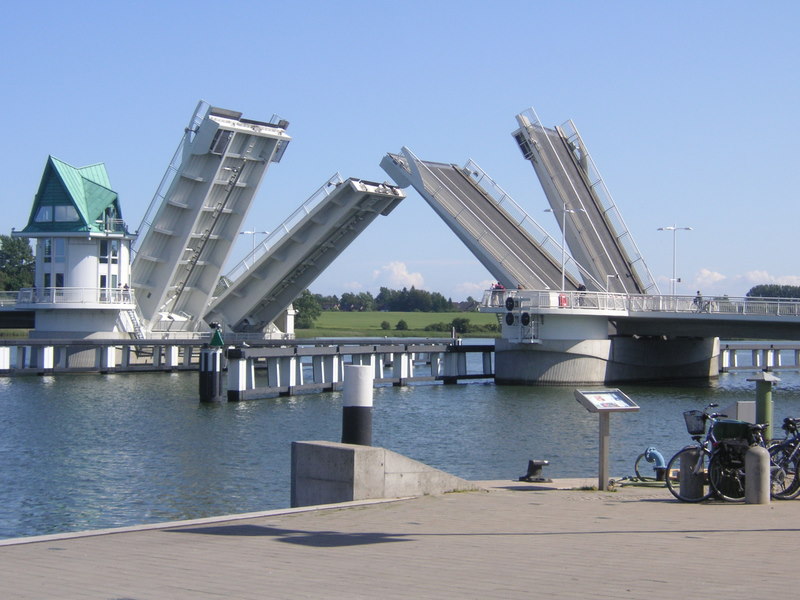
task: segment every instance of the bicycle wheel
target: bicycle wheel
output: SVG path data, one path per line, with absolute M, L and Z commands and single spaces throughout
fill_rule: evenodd
M 800 461 L 800 453 L 796 452 L 791 447 L 787 448 L 780 445 L 769 447 L 771 462 L 771 497 L 778 499 L 792 499 L 800 495 L 800 478 L 798 478 L 798 468 Z
M 722 500 L 734 502 L 745 501 L 745 477 L 743 461 L 734 459 L 726 451 L 719 451 L 712 454 L 709 464 L 709 482 L 713 492 Z
M 675 454 L 668 463 L 665 474 L 665 483 L 670 492 L 679 500 L 686 502 L 699 502 L 707 499 L 714 493 L 708 482 L 707 472 L 709 464 L 710 454 L 706 449 L 699 446 L 687 446 Z

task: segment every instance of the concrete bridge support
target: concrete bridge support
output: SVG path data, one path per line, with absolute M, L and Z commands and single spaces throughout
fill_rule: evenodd
M 631 381 L 649 381 L 715 377 L 719 372 L 719 343 L 717 338 L 676 338 L 672 339 L 621 337 L 596 340 L 545 340 L 537 344 L 514 343 L 507 340 L 496 340 L 495 379 L 498 384 L 536 384 L 547 385 L 598 384 Z

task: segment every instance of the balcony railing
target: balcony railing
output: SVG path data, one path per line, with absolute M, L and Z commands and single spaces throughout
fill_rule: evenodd
M 50 287 L 46 288 L 24 288 L 16 293 L 16 305 L 49 304 L 64 304 L 68 305 L 95 304 L 135 305 L 135 298 L 133 290 L 117 289 L 72 287 Z

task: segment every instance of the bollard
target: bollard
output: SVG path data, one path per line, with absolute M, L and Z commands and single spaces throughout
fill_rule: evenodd
M 768 504 L 770 501 L 771 484 L 770 479 L 770 458 L 769 451 L 762 446 L 754 445 L 748 449 L 745 455 L 745 502 L 749 504 Z
M 372 366 L 350 365 L 344 365 L 342 433 L 342 443 L 370 446 L 372 442 L 373 373 Z
M 700 448 L 691 448 L 683 451 L 681 456 L 679 477 L 681 496 L 688 498 L 700 499 L 704 496 L 705 473 L 692 473 L 698 457 L 698 453 L 701 452 Z

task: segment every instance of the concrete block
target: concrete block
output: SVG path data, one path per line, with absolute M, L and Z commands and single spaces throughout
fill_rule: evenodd
M 335 503 L 357 500 L 406 497 L 481 489 L 477 485 L 394 452 L 382 448 L 322 441 L 305 441 L 292 443 L 292 462 L 291 503 L 293 507 Z

